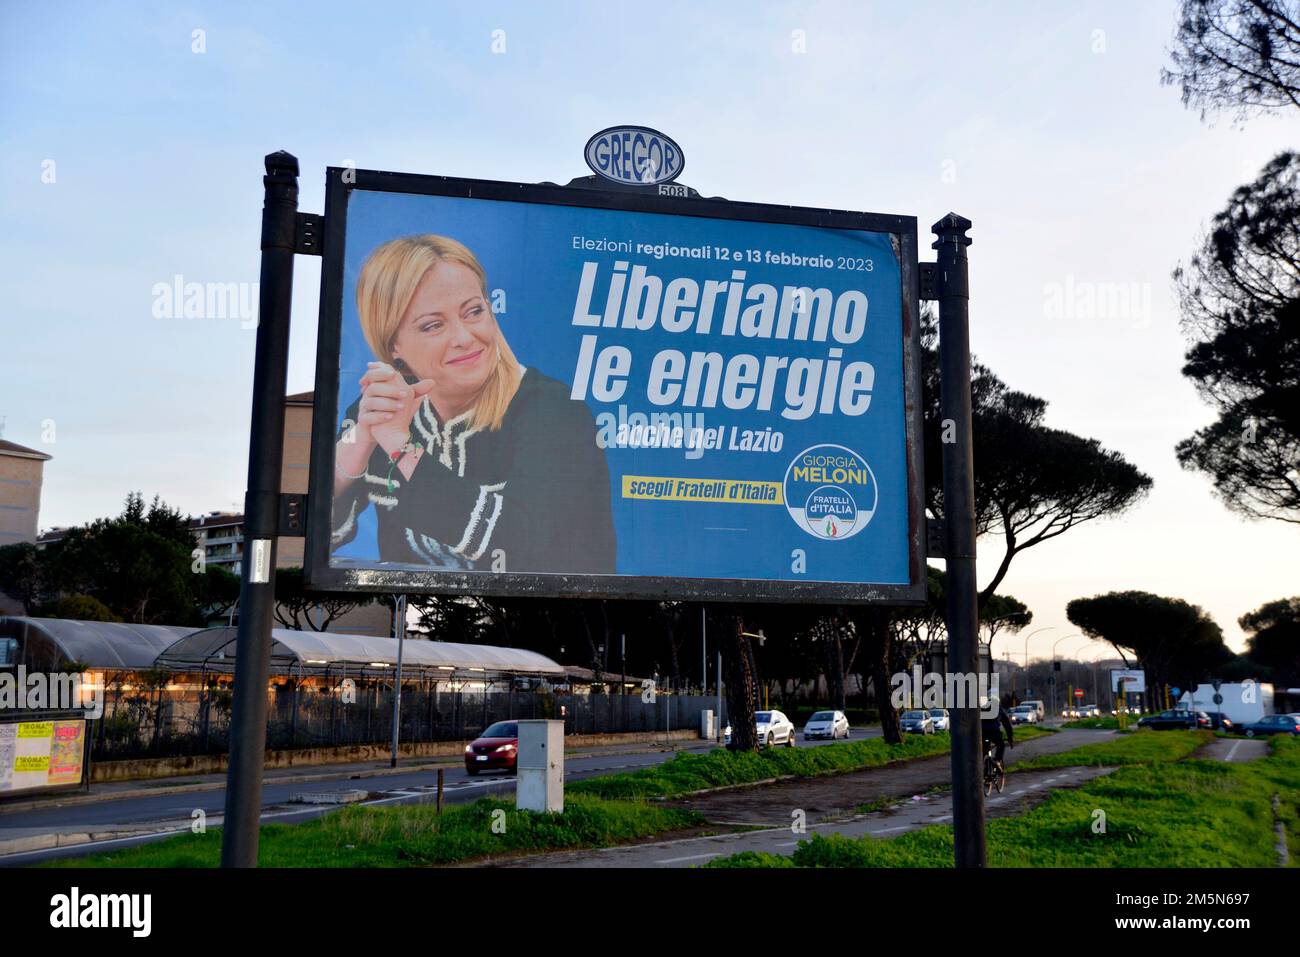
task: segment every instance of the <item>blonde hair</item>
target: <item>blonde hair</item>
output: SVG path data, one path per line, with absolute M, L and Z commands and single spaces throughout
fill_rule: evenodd
M 428 271 L 440 262 L 450 262 L 469 268 L 478 279 L 485 301 L 488 296 L 485 270 L 471 251 L 461 243 L 448 237 L 432 234 L 421 234 L 399 238 L 382 244 L 371 253 L 364 264 L 357 282 L 356 297 L 361 326 L 367 342 L 376 357 L 385 363 L 393 363 L 392 345 L 417 287 Z M 498 358 L 474 405 L 470 423 L 473 428 L 495 430 L 500 428 L 507 408 L 517 392 L 524 371 L 498 327 Z

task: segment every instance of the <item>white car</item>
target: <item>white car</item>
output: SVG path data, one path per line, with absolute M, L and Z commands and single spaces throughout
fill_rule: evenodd
M 1037 709 L 1030 705 L 1020 705 L 1011 709 L 1009 713 L 1010 719 L 1014 724 L 1026 724 L 1037 723 L 1038 719 L 1038 714 Z
M 840 738 L 850 738 L 850 727 L 847 718 L 843 712 L 836 710 L 828 710 L 815 712 L 807 721 L 803 732 L 805 740 L 821 738 L 828 738 L 832 740 Z
M 946 732 L 950 731 L 950 719 L 949 712 L 945 709 L 931 709 L 929 713 L 933 721 L 933 727 L 936 732 Z
M 1046 717 L 1046 709 L 1043 701 L 1036 699 L 1029 699 L 1021 702 L 1021 705 L 1035 708 L 1037 715 L 1037 721 L 1043 721 Z
M 776 744 L 784 744 L 789 747 L 794 747 L 796 742 L 796 732 L 794 724 L 779 709 L 769 711 L 760 711 L 755 713 L 757 740 L 760 746 L 772 746 Z M 724 739 L 726 744 L 730 745 L 732 729 L 729 723 L 724 730 Z

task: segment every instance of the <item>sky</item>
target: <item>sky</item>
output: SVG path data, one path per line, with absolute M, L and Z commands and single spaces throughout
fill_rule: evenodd
M 1123 516 L 1083 526 L 1017 556 L 1003 587 L 1033 609 L 1029 658 L 1060 654 L 1103 657 L 1064 617 L 1068 600 L 1118 589 L 1143 589 L 1200 604 L 1220 623 L 1232 648 L 1245 646 L 1236 618 L 1266 601 L 1295 594 L 1300 540 L 1295 525 L 1237 518 L 1213 498 L 1208 478 L 1179 469 L 1173 446 L 1214 417 L 1179 372 L 1185 347 L 1169 273 L 1190 257 L 1210 217 L 1278 151 L 1298 145 L 1300 114 L 1206 123 L 1158 78 L 1174 33 L 1176 3 L 690 3 L 626 4 L 82 3 L 0 5 L 0 405 L 3 438 L 47 452 L 41 528 L 115 514 L 132 488 L 193 513 L 240 508 L 244 490 L 254 342 L 253 317 L 168 319 L 159 284 L 258 282 L 262 156 L 285 148 L 302 162 L 301 210 L 321 212 L 327 164 L 536 183 L 587 175 L 581 150 L 593 132 L 623 122 L 663 129 L 686 152 L 684 182 L 708 197 L 917 215 L 923 259 L 930 259 L 928 226 L 951 209 L 970 219 L 972 351 L 1013 387 L 1048 399 L 1047 424 L 1101 440 L 1155 479 L 1152 495 Z M 289 392 L 312 389 L 320 260 L 296 258 Z M 999 540 L 981 541 L 982 583 L 1001 557 Z M 1023 660 L 1025 636 L 996 641 L 994 655 Z

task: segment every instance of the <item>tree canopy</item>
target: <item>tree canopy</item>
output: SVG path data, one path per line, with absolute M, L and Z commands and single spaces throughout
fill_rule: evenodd
M 1202 609 L 1181 599 L 1164 597 L 1142 591 L 1130 590 L 1071 600 L 1066 606 L 1067 619 L 1086 635 L 1109 642 L 1128 664 L 1127 651 L 1136 656 L 1139 664 L 1146 672 L 1148 686 L 1156 689 L 1168 683 L 1188 687 L 1205 678 L 1234 657 L 1224 643 L 1221 629 Z
M 1175 271 L 1184 331 L 1192 342 L 1182 371 L 1219 415 L 1216 421 L 1176 446 L 1182 466 L 1209 474 L 1218 495 L 1233 510 L 1246 516 L 1300 523 L 1300 153 L 1286 152 L 1271 161 L 1256 180 L 1237 189 L 1187 266 Z
M 1254 113 L 1300 106 L 1300 3 L 1295 0 L 1182 0 L 1169 67 L 1162 71 L 1163 82 L 1181 87 L 1183 104 L 1200 111 L 1202 118 L 1222 112 L 1240 119 Z
M 275 577 L 275 591 L 276 605 L 273 616 L 284 627 L 298 630 L 327 631 L 335 620 L 356 608 L 370 604 L 376 600 L 374 596 L 356 592 L 308 591 L 305 586 L 303 569 L 299 567 L 278 568 Z
M 1270 601 L 1257 609 L 1242 616 L 1237 622 L 1248 635 L 1245 658 L 1265 669 L 1268 677 L 1289 687 L 1300 686 L 1300 596 Z
M 972 362 L 972 425 L 974 436 L 975 497 L 977 533 L 1002 536 L 1004 554 L 980 594 L 980 605 L 987 603 L 1004 580 L 1015 556 L 1084 522 L 1121 513 L 1143 498 L 1152 486 L 1152 479 L 1126 460 L 1121 453 L 1103 448 L 1100 442 L 1045 425 L 1046 400 L 1011 389 L 981 363 Z M 937 323 L 928 315 L 923 320 L 925 399 L 925 450 L 927 506 L 938 516 L 943 516 L 942 481 L 942 447 L 945 439 L 939 405 L 939 376 L 937 350 Z
M 118 517 L 98 519 L 90 524 L 69 530 L 63 538 L 40 549 L 26 543 L 0 547 L 0 589 L 22 601 L 31 613 L 59 617 L 94 616 L 95 620 L 116 620 L 149 624 L 203 625 L 214 611 L 225 613 L 238 598 L 238 577 L 223 570 L 210 567 L 195 571 L 192 553 L 196 545 L 188 518 L 156 497 L 148 507 L 139 492 L 130 492 Z

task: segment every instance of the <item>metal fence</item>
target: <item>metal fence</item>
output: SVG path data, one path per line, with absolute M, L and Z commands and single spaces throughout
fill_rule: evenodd
M 469 740 L 498 720 L 540 718 L 563 719 L 566 734 L 587 734 L 699 730 L 702 711 L 717 708 L 717 698 L 659 693 L 649 702 L 638 695 L 574 695 L 520 690 L 458 691 L 435 690 L 435 686 L 406 686 L 401 693 L 400 739 L 404 743 Z M 90 725 L 93 761 L 225 753 L 228 749 L 232 694 L 229 690 L 177 691 L 144 688 L 134 691 L 107 690 L 103 718 Z M 357 682 L 354 700 L 345 703 L 339 694 L 291 684 L 273 686 L 268 712 L 267 747 L 271 750 L 390 743 L 392 734 L 393 690 L 391 684 Z

